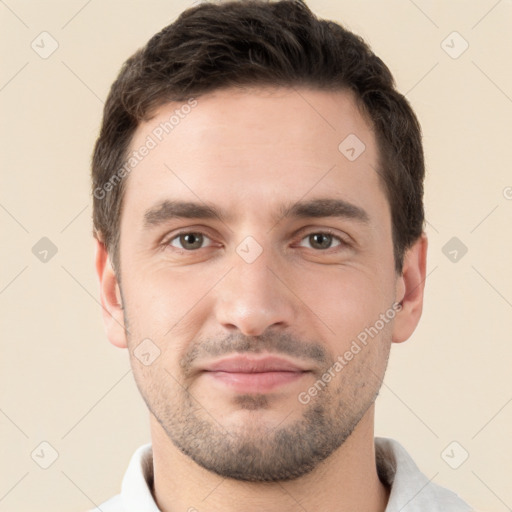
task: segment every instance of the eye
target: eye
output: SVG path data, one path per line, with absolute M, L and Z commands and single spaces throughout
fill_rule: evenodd
M 339 246 L 348 245 L 348 243 L 343 240 L 339 237 L 327 232 L 315 232 L 309 234 L 300 240 L 299 246 L 303 246 L 304 241 L 309 244 L 313 249 L 322 250 L 327 250 Z M 332 246 L 333 242 L 336 242 L 336 245 Z
M 167 244 L 178 249 L 183 249 L 189 251 L 193 251 L 202 248 L 204 241 L 207 240 L 211 242 L 210 238 L 199 232 L 183 232 L 175 236 L 168 241 Z

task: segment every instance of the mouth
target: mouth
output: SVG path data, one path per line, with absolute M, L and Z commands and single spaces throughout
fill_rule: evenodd
M 214 362 L 203 368 L 203 374 L 218 384 L 239 393 L 266 393 L 289 384 L 296 382 L 301 379 L 310 372 L 306 367 L 289 360 L 273 356 L 268 356 L 257 358 L 237 355 Z

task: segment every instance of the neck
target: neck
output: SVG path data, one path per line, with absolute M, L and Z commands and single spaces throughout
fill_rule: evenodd
M 379 480 L 376 470 L 373 427 L 374 411 L 373 405 L 343 445 L 314 470 L 308 474 L 291 481 L 266 483 L 256 482 L 247 482 L 224 478 L 204 469 L 178 450 L 170 440 L 154 416 L 150 414 L 150 421 L 153 452 L 154 478 L 154 497 L 161 512 L 191 511 L 228 512 L 243 510 L 249 512 L 264 510 L 268 512 L 293 512 L 307 510 L 345 512 L 356 510 L 371 512 L 384 512 L 389 496 L 389 490 Z

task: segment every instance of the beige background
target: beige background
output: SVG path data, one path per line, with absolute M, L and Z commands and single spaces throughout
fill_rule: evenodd
M 193 1 L 32 1 L 8 0 L 0 2 L 1 43 L 0 92 L 2 173 L 0 191 L 1 254 L 0 281 L 1 343 L 0 429 L 1 435 L 0 511 L 83 511 L 117 493 L 131 453 L 149 439 L 147 412 L 134 384 L 126 352 L 112 347 L 104 336 L 93 264 L 89 162 L 107 91 L 124 60 Z M 429 478 L 458 492 L 478 510 L 500 512 L 512 509 L 512 375 L 512 234 L 511 122 L 512 114 L 512 4 L 510 0 L 447 1 L 397 0 L 384 1 L 309 0 L 310 7 L 321 17 L 336 19 L 364 37 L 394 73 L 400 90 L 407 94 L 422 123 L 427 160 L 426 205 L 430 245 L 423 320 L 409 342 L 393 348 L 390 365 L 377 407 L 376 434 L 399 439 Z M 48 237 L 59 250 L 44 264 L 31 251 L 40 238 Z M 469 250 L 458 262 L 452 262 L 441 250 L 452 237 L 457 237 Z M 60 45 L 46 60 L 30 47 L 34 39 L 42 52 L 41 31 L 47 31 Z M 440 454 L 454 440 L 461 445 L 447 451 L 453 466 L 467 450 L 469 457 L 458 469 L 452 469 Z M 458 31 L 470 47 L 456 59 L 447 54 L 462 50 L 463 41 L 452 36 L 442 43 L 454 31 Z M 50 460 L 51 450 L 44 440 L 58 452 L 58 459 L 46 470 L 37 465 Z

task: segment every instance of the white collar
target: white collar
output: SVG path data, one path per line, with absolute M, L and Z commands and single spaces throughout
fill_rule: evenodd
M 382 482 L 391 487 L 391 490 L 386 512 L 471 512 L 471 508 L 454 493 L 436 484 L 421 472 L 403 446 L 395 440 L 376 437 L 375 444 L 378 475 Z M 121 493 L 100 506 L 100 510 L 104 512 L 160 512 L 152 496 L 153 475 L 152 444 L 148 443 L 138 448 L 133 455 L 123 479 Z

